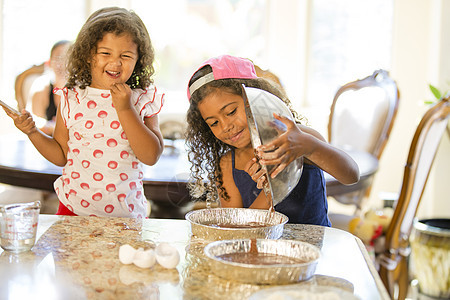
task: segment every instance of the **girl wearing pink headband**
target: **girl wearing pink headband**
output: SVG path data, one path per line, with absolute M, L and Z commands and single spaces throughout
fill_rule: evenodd
M 268 202 L 262 188 L 265 178 L 259 164 L 279 165 L 270 176 L 274 177 L 293 161 L 299 157 L 304 156 L 303 171 L 299 182 L 292 192 L 281 202 L 275 206 L 275 210 L 287 215 L 290 223 L 298 223 L 331 226 L 327 213 L 328 209 L 323 169 L 344 184 L 353 184 L 359 180 L 359 172 L 357 164 L 344 152 L 329 145 L 317 131 L 301 124 L 299 116 L 291 107 L 290 102 L 282 91 L 265 79 L 257 77 L 254 66 L 250 60 L 225 55 L 210 59 L 203 63 L 190 79 L 188 87 L 188 95 L 190 106 L 187 115 L 187 124 L 186 143 L 188 147 L 188 156 L 191 163 L 192 180 L 189 185 L 190 192 L 195 197 L 204 193 L 206 178 L 206 187 L 207 197 L 214 200 L 219 197 L 221 207 L 238 207 L 268 209 Z M 296 123 L 282 116 L 273 115 L 287 126 L 287 131 L 268 144 L 253 149 L 242 97 L 242 83 L 246 86 L 261 89 L 273 94 L 283 100 L 292 111 Z M 259 161 L 255 158 L 255 149 L 258 153 Z

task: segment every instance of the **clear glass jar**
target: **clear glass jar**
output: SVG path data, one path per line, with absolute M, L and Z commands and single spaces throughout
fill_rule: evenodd
M 427 219 L 423 220 L 415 220 L 413 231 L 411 237 L 411 255 L 410 266 L 413 277 L 418 280 L 419 292 L 426 295 L 439 298 L 446 299 L 450 299 L 450 219 Z

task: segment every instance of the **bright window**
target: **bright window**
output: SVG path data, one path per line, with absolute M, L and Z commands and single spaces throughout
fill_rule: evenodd
M 133 0 L 114 2 L 95 0 L 76 0 L 72 1 L 50 0 L 3 0 L 1 27 L 1 97 L 14 100 L 14 80 L 18 74 L 32 65 L 40 63 L 48 59 L 50 49 L 54 42 L 61 39 L 74 40 L 79 30 L 90 13 L 105 2 L 109 5 L 124 4 L 137 12 L 147 26 L 156 52 L 155 81 L 159 88 L 167 93 L 166 111 L 182 115 L 187 109 L 186 89 L 187 81 L 198 64 L 207 58 L 225 53 L 250 58 L 262 67 L 271 69 L 283 80 L 296 108 L 319 108 L 320 117 L 324 117 L 338 87 L 346 82 L 369 75 L 377 68 L 390 69 L 392 30 L 393 0 L 266 0 Z
M 338 88 L 345 83 L 371 75 L 375 69 L 383 69 L 390 70 L 391 61 L 392 28 L 393 0 L 313 0 L 310 19 L 310 30 L 309 54 L 307 58 L 306 95 L 306 106 L 322 106 L 329 107 Z
M 14 101 L 14 85 L 15 77 L 23 71 L 35 64 L 39 64 L 49 59 L 51 48 L 53 44 L 59 40 L 74 40 L 85 19 L 85 2 L 78 0 L 71 1 L 51 0 L 41 0 L 37 1 L 29 0 L 3 0 L 2 14 L 1 25 L 2 49 L 0 53 L 2 53 L 0 65 L 2 78 L 0 96 L 10 101 Z
M 188 103 L 186 95 L 187 83 L 190 77 L 201 62 L 211 57 L 223 54 L 228 54 L 250 58 L 258 60 L 263 56 L 265 40 L 263 28 L 263 18 L 265 14 L 265 0 L 238 0 L 232 1 L 214 0 L 177 0 L 169 1 L 151 0 L 131 0 L 131 8 L 138 13 L 146 25 L 151 37 L 156 52 L 155 81 L 158 87 L 163 89 L 167 93 L 166 102 L 166 110 L 173 114 L 183 116 L 188 108 Z

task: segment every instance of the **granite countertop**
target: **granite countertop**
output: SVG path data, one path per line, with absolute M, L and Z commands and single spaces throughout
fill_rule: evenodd
M 184 220 L 156 219 L 139 220 L 119 218 L 73 217 L 41 215 L 39 221 L 37 242 L 31 251 L 16 254 L 5 251 L 0 253 L 0 299 L 17 299 L 22 296 L 31 296 L 35 299 L 202 299 L 246 299 L 255 292 L 269 286 L 248 284 L 225 280 L 211 273 L 203 248 L 208 242 L 192 236 L 188 222 Z M 321 248 L 322 256 L 312 279 L 297 285 L 305 285 L 314 284 L 335 286 L 354 293 L 363 299 L 385 299 L 386 293 L 371 269 L 367 264 L 366 257 L 350 234 L 337 230 L 316 226 L 286 224 L 282 239 L 293 239 L 308 242 Z M 176 269 L 165 269 L 157 264 L 149 269 L 142 269 L 132 265 L 123 265 L 118 258 L 119 247 L 125 243 L 137 248 L 154 248 L 159 242 L 167 242 L 176 247 L 180 254 L 181 259 Z M 344 266 L 351 261 L 357 271 L 350 275 L 345 275 L 351 271 L 351 267 L 344 271 L 340 266 Z M 333 262 L 333 255 L 341 255 L 340 261 Z

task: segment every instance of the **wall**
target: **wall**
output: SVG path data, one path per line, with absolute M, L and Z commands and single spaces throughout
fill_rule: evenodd
M 380 162 L 380 169 L 376 176 L 371 196 L 371 201 L 374 205 L 378 205 L 380 200 L 379 192 L 399 192 L 403 176 L 404 166 L 415 129 L 427 108 L 422 101 L 433 98 L 428 89 L 429 83 L 439 86 L 450 79 L 449 69 L 450 59 L 445 53 L 450 53 L 450 30 L 449 21 L 443 17 L 450 14 L 450 2 L 443 0 L 396 0 L 394 12 L 394 27 L 393 60 L 391 74 L 398 84 L 401 95 L 399 110 L 391 136 Z M 449 217 L 450 211 L 448 198 L 449 192 L 448 177 L 448 170 L 450 170 L 450 146 L 447 138 L 441 145 L 419 210 L 418 217 Z
M 449 184 L 450 176 L 448 176 L 450 168 L 450 126 L 448 126 L 448 132 L 441 143 L 429 180 L 428 187 L 423 197 L 419 212 L 419 217 L 450 217 L 450 191 Z M 450 91 L 450 58 L 448 54 L 450 51 L 450 20 L 448 17 L 450 14 L 450 1 L 443 0 L 434 2 L 433 18 L 435 21 L 436 43 L 434 45 L 436 50 L 432 57 L 435 61 L 430 75 L 435 76 L 433 84 L 445 91 Z

